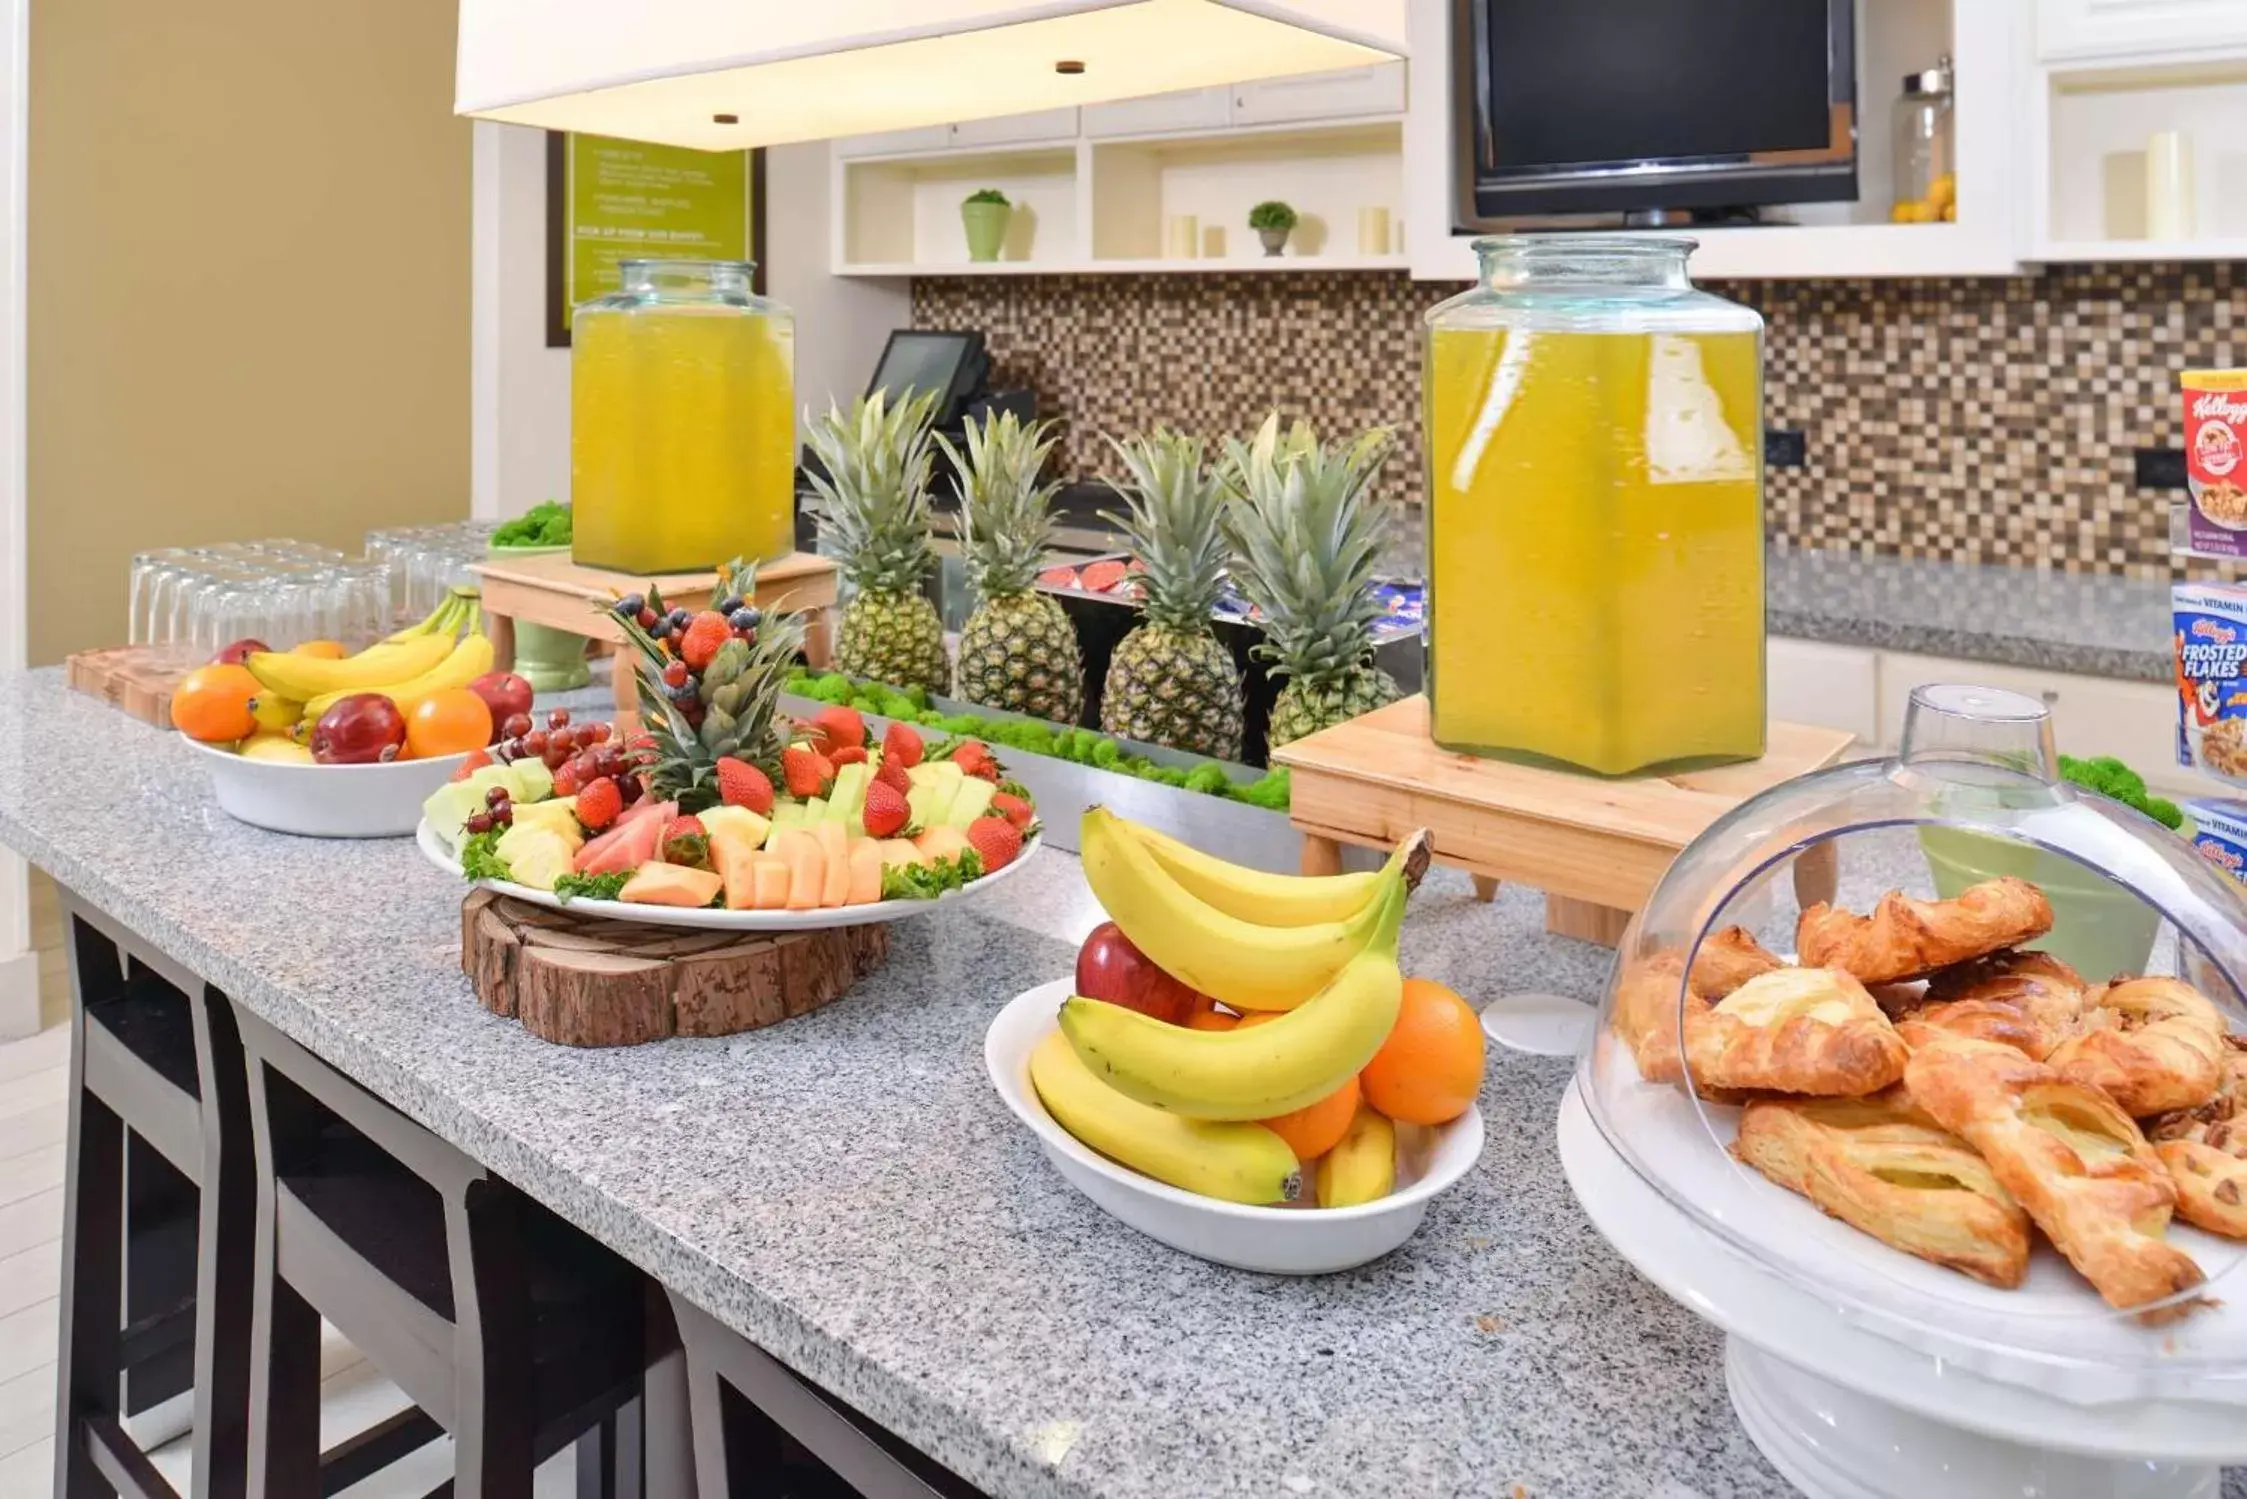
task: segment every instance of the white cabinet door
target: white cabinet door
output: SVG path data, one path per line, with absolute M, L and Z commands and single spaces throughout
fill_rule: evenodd
M 1877 656 L 1873 650 L 1775 637 L 1767 641 L 1767 673 L 1770 716 L 1777 720 L 1843 730 L 1855 736 L 1865 748 L 1879 742 Z
M 2247 44 L 2247 0 L 2039 0 L 2037 19 L 2037 49 L 2040 60 L 2061 62 L 2168 53 L 2206 53 Z
M 1231 124 L 1252 125 L 1403 112 L 1406 100 L 1405 66 L 1401 61 L 1358 68 L 1239 84 L 1231 88 Z
M 1224 128 L 1229 123 L 1232 91 L 1227 85 L 1085 106 L 1081 110 L 1084 135 L 1094 139 Z
M 848 159 L 944 150 L 950 143 L 951 126 L 935 125 L 918 128 L 837 138 L 832 144 L 836 157 Z
M 1027 144 L 1072 140 L 1077 135 L 1079 111 L 1076 106 L 958 123 L 951 126 L 949 144 L 955 147 L 970 147 Z

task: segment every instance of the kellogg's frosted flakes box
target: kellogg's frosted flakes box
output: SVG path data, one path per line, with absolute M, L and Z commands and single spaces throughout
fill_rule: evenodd
M 2247 802 L 2217 799 L 2191 800 L 2181 805 L 2186 817 L 2186 830 L 2197 851 L 2235 879 L 2247 884 Z
M 2187 370 L 2179 376 L 2184 398 L 2186 474 L 2190 501 L 2188 523 L 2190 545 L 2197 552 L 2247 557 L 2247 370 Z
M 2247 785 L 2247 587 L 2216 584 L 2176 584 L 2172 590 L 2174 645 L 2179 707 L 2177 746 L 2179 765 L 2203 769 L 2217 777 Z

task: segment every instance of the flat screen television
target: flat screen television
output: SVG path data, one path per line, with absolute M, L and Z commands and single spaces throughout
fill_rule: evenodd
M 1632 224 L 1744 218 L 1771 204 L 1853 200 L 1857 195 L 1854 0 L 1452 0 L 1458 216 L 1463 229 L 1499 228 L 1525 220 L 1589 214 Z

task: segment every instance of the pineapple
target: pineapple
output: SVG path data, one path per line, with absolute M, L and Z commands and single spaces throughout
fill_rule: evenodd
M 1141 570 L 1144 618 L 1116 647 L 1109 665 L 1101 707 L 1101 729 L 1107 733 L 1228 760 L 1238 760 L 1242 742 L 1242 688 L 1235 661 L 1213 632 L 1209 616 L 1221 589 L 1229 551 L 1218 524 L 1224 491 L 1205 465 L 1202 439 L 1160 428 L 1150 436 L 1112 443 L 1126 470 L 1127 516 L 1103 515 L 1125 533 Z
M 965 457 L 940 436 L 936 439 L 961 476 L 961 545 L 969 582 L 978 602 L 960 634 L 954 697 L 1073 726 L 1082 710 L 1082 665 L 1073 625 L 1058 601 L 1033 588 L 1052 529 L 1048 507 L 1058 484 L 1039 485 L 1037 479 L 1053 443 L 1048 422 L 1021 423 L 1009 412 L 966 427 Z
M 843 614 L 835 656 L 837 670 L 904 689 L 944 690 L 950 676 L 940 616 L 920 588 L 937 561 L 930 543 L 929 479 L 933 461 L 930 427 L 936 396 L 933 392 L 890 405 L 879 391 L 856 402 L 847 413 L 836 407 L 812 425 L 806 440 L 825 472 L 811 476 L 824 538 L 857 592 Z
M 701 811 L 719 800 L 715 764 L 720 757 L 738 758 L 762 768 L 776 784 L 782 781 L 780 754 L 788 742 L 788 720 L 777 711 L 779 695 L 803 648 L 803 622 L 792 613 L 767 609 L 750 639 L 737 637 L 723 644 L 698 678 L 691 677 L 676 700 L 661 676 L 672 655 L 629 618 L 617 619 L 635 653 L 633 663 L 639 674 L 641 723 L 656 745 L 649 776 L 649 793 L 659 801 L 677 801 L 685 812 Z M 755 597 L 755 567 L 736 560 L 720 569 L 717 596 Z M 650 603 L 661 602 L 651 589 Z
M 1222 468 L 1228 495 L 1223 525 L 1237 553 L 1236 584 L 1261 611 L 1266 643 L 1257 648 L 1285 681 L 1273 708 L 1267 740 L 1276 747 L 1378 708 L 1400 697 L 1398 683 L 1372 663 L 1371 626 L 1381 612 L 1368 587 L 1383 544 L 1386 511 L 1367 497 L 1368 485 L 1389 450 L 1389 431 L 1370 430 L 1351 442 L 1321 445 L 1309 424 L 1299 421 L 1283 434 L 1275 411 L 1247 444 L 1228 438 Z

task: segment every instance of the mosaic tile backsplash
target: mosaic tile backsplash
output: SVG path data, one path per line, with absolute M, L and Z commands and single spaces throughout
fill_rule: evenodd
M 2058 267 L 2016 278 L 1710 283 L 1708 289 L 1756 307 L 1767 319 L 1767 423 L 1807 433 L 1807 466 L 1770 472 L 1766 518 L 1773 537 L 1804 547 L 2166 578 L 2168 495 L 2134 487 L 2132 449 L 2181 443 L 2179 368 L 2247 364 L 2247 262 L 2176 265 Z M 1389 499 L 1416 505 L 1419 489 L 1417 416 L 1420 313 L 1457 288 L 1383 272 L 921 279 L 912 288 L 917 326 L 983 329 L 994 359 L 994 384 L 1036 388 L 1044 411 L 1067 419 L 1060 459 L 1072 478 L 1106 468 L 1101 436 L 1164 421 L 1211 434 L 1248 429 L 1272 405 L 1332 427 L 1394 423 L 1408 439 L 1380 480 Z

